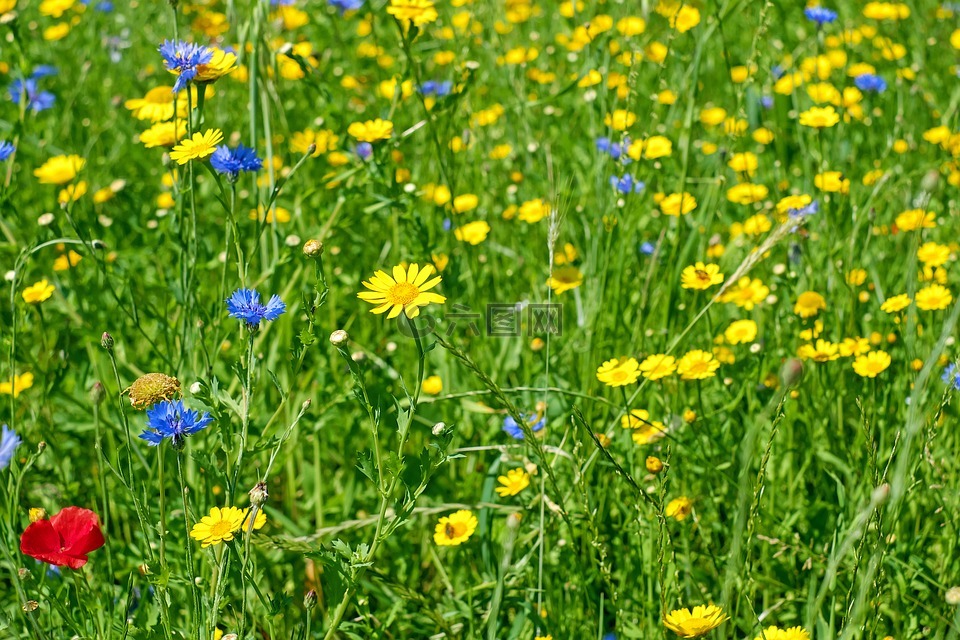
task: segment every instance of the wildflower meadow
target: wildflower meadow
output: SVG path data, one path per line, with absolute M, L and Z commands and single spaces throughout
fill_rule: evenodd
M 960 329 L 960 4 L 934 1 L 638 0 L 0 0 L 0 633 L 0 640 L 196 640 L 471 639 L 956 640 L 960 634 Z

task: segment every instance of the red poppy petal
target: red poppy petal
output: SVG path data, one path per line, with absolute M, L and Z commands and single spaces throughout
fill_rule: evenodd
M 49 520 L 40 520 L 29 525 L 21 536 L 20 551 L 26 555 L 44 561 L 50 561 L 46 558 L 52 554 L 59 554 L 61 545 L 59 536 Z
M 98 516 L 91 510 L 75 507 L 67 507 L 51 518 L 51 523 L 62 539 L 63 551 L 69 555 L 83 558 L 81 565 L 86 562 L 86 554 L 103 546 L 105 542 L 101 529 Z

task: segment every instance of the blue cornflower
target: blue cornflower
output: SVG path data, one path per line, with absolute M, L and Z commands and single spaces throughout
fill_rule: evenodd
M 252 172 L 259 171 L 262 167 L 262 161 L 257 155 L 254 149 L 239 145 L 234 150 L 225 145 L 220 145 L 210 157 L 210 164 L 216 172 L 226 175 L 230 181 L 236 181 L 239 176 L 240 172 Z
M 601 137 L 596 139 L 596 148 L 600 151 L 607 153 L 615 160 L 622 160 L 625 165 L 631 162 L 630 158 L 624 156 L 625 152 L 630 145 L 631 141 L 626 137 L 622 143 L 612 142 L 608 137 Z
M 887 87 L 886 81 L 880 76 L 868 73 L 857 76 L 854 81 L 855 85 L 862 91 L 872 91 L 877 93 L 881 93 L 885 91 Z
M 12 156 L 16 149 L 16 147 L 11 143 L 7 141 L 0 141 L 0 162 L 6 161 L 10 157 Z
M 779 65 L 774 65 L 771 69 L 771 75 L 773 80 L 779 80 L 785 74 L 785 70 Z
M 816 23 L 818 27 L 824 24 L 834 22 L 838 16 L 836 12 L 822 7 L 817 6 L 815 7 L 807 7 L 804 11 L 806 18 L 811 21 Z
M 945 369 L 941 377 L 942 381 L 949 386 L 952 386 L 954 390 L 960 391 L 960 371 L 958 371 L 955 364 L 950 364 Z M 1 463 L 0 467 L 2 467 Z
M 249 289 L 239 289 L 226 301 L 230 317 L 245 321 L 251 327 L 256 327 L 264 320 L 273 321 L 285 312 L 286 308 L 285 304 L 278 295 L 273 295 L 266 305 L 262 304 L 260 295 L 257 291 Z
M 197 410 L 187 409 L 181 400 L 165 400 L 155 405 L 147 411 L 147 428 L 140 434 L 140 438 L 147 441 L 151 446 L 157 446 L 164 440 L 169 438 L 174 448 L 179 449 L 185 444 L 185 438 L 206 428 L 212 421 L 211 416 L 205 412 L 201 415 Z
M 358 10 L 363 6 L 365 0 L 328 0 L 330 5 L 337 8 L 340 11 L 341 15 L 347 11 Z
M 0 433 L 0 470 L 6 468 L 10 463 L 13 457 L 16 448 L 22 441 L 13 430 L 8 428 L 5 423 L 2 427 L 2 433 Z
M 39 79 L 39 78 L 57 75 L 59 71 L 57 67 L 50 65 L 37 65 L 31 74 L 31 78 L 35 79 Z
M 510 416 L 506 416 L 503 422 L 503 430 L 516 439 L 524 440 L 524 435 L 523 431 L 516 421 Z M 543 429 L 545 425 L 545 418 L 541 417 L 539 413 L 534 413 L 523 416 L 529 426 L 531 431 L 535 433 Z
M 421 95 L 429 96 L 444 97 L 452 93 L 453 85 L 452 81 L 438 81 L 431 80 L 424 82 L 420 89 Z
M 635 193 L 639 193 L 643 191 L 645 187 L 645 183 L 634 178 L 631 174 L 627 173 L 623 177 L 611 176 L 609 182 L 619 192 L 624 194 Z
M 373 145 L 368 142 L 361 142 L 356 145 L 355 150 L 356 154 L 363 160 L 365 161 L 371 158 L 373 154 Z
M 9 85 L 9 94 L 11 99 L 14 104 L 20 104 L 20 100 L 25 97 L 27 101 L 28 108 L 34 112 L 39 112 L 53 107 L 56 98 L 52 93 L 44 91 L 40 91 L 34 78 L 29 78 L 25 80 L 16 79 Z
M 815 200 L 809 204 L 799 209 L 789 209 L 788 212 L 789 217 L 794 218 L 800 218 L 816 214 L 819 210 L 819 202 Z
M 655 245 L 649 242 L 645 242 L 641 243 L 639 247 L 640 252 L 644 255 L 648 256 L 652 255 L 655 251 Z
M 179 74 L 172 90 L 176 93 L 183 89 L 196 75 L 199 66 L 211 62 L 213 51 L 204 46 L 182 41 L 168 41 L 158 48 L 168 70 Z
M 763 108 L 768 110 L 772 108 L 774 104 L 774 100 L 772 96 L 762 96 L 760 99 L 760 103 Z

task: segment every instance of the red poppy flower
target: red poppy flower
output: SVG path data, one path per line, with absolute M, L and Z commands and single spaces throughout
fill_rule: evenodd
M 58 566 L 67 566 L 73 569 L 80 569 L 88 560 L 87 554 L 103 546 L 105 542 L 100 526 L 99 518 L 93 511 L 78 507 L 67 507 L 51 518 L 37 521 L 29 525 L 22 535 L 20 546 L 21 552 L 36 559 Z

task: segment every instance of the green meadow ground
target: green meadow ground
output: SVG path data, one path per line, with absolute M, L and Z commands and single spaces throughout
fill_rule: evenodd
M 0 265 L 6 287 L 0 325 L 0 637 L 44 639 L 545 638 L 881 639 L 956 638 L 960 621 L 960 437 L 957 432 L 957 347 L 960 12 L 934 2 L 881 3 L 835 0 L 836 19 L 817 26 L 800 3 L 733 0 L 661 1 L 442 0 L 367 0 L 344 12 L 327 0 L 162 2 L 158 0 L 0 0 Z M 160 44 L 177 39 L 220 48 L 174 103 Z M 204 145 L 174 150 L 175 138 L 216 129 L 226 145 L 254 148 L 264 167 L 228 178 Z M 205 429 L 155 446 L 138 437 L 169 400 L 210 417 Z M 225 300 L 242 287 L 283 300 L 285 313 L 257 324 L 231 317 Z M 71 505 L 88 510 L 105 543 L 78 542 L 79 569 L 65 567 L 76 534 L 47 519 Z M 675 610 L 710 604 L 723 611 L 698 623 Z M 407 311 L 357 297 L 374 286 Z M 252 531 L 251 504 L 267 521 Z

